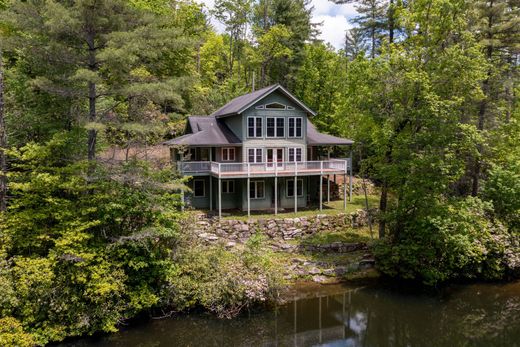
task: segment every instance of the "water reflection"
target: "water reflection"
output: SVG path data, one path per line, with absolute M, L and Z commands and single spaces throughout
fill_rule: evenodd
M 220 320 L 202 315 L 185 316 L 167 320 L 155 321 L 141 326 L 131 327 L 126 331 L 100 339 L 90 339 L 69 343 L 63 346 L 133 346 L 146 347 L 169 346 L 368 346 L 402 347 L 407 346 L 466 346 L 500 346 L 515 347 L 520 346 L 520 283 L 501 285 L 476 285 L 453 288 L 442 296 L 412 295 L 375 287 L 352 289 L 341 287 L 328 287 L 333 294 L 298 300 L 272 311 L 247 315 L 234 320 Z

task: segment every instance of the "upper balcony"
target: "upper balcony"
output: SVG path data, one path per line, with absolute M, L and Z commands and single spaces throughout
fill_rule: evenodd
M 291 162 L 275 162 L 253 163 L 223 163 L 211 161 L 193 162 L 177 162 L 177 170 L 184 175 L 191 176 L 211 175 L 221 178 L 251 178 L 266 177 L 303 176 L 323 175 L 332 174 L 347 174 L 350 167 L 350 159 L 334 159 L 319 161 Z

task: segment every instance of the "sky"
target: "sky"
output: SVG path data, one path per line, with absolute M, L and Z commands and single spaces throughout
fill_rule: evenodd
M 318 23 L 322 22 L 320 39 L 333 45 L 337 49 L 343 48 L 345 31 L 353 26 L 347 21 L 357 15 L 353 4 L 345 4 L 337 5 L 328 0 L 312 0 L 312 4 L 314 8 L 312 21 Z M 211 21 L 217 31 L 222 32 L 224 28 L 222 24 L 212 18 Z M 207 9 L 212 9 L 215 0 L 197 0 L 206 5 Z

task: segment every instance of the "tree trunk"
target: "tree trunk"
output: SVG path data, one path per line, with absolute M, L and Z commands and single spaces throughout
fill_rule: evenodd
M 389 43 L 392 44 L 394 40 L 395 21 L 394 17 L 395 13 L 394 4 L 394 0 L 390 0 L 389 6 L 388 17 L 389 40 Z
M 93 30 L 88 30 L 87 42 L 88 46 L 88 64 L 89 70 L 93 71 L 97 71 L 96 50 Z M 96 84 L 92 82 L 88 82 L 88 87 L 89 111 L 89 116 L 88 118 L 89 122 L 95 122 L 97 118 L 96 113 L 96 103 L 97 99 L 96 90 Z M 94 129 L 88 129 L 88 160 L 90 161 L 95 159 L 96 151 L 97 131 Z
M 6 158 L 5 149 L 7 149 L 7 138 L 4 115 L 4 89 L 2 52 L 0 49 L 0 211 L 5 211 L 7 206 L 7 162 Z

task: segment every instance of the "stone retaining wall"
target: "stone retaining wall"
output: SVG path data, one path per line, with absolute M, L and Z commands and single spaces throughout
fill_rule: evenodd
M 338 231 L 343 231 L 347 228 L 358 228 L 368 225 L 368 217 L 366 211 L 361 209 L 349 214 L 323 215 L 318 215 L 309 217 L 256 219 L 247 221 L 209 218 L 205 215 L 199 215 L 195 228 L 196 234 L 202 239 L 209 242 L 214 242 L 221 239 L 236 242 L 245 242 L 254 234 L 258 231 L 264 233 L 273 239 L 279 239 L 288 240 L 325 231 L 331 232 Z M 376 214 L 372 211 L 372 215 Z

